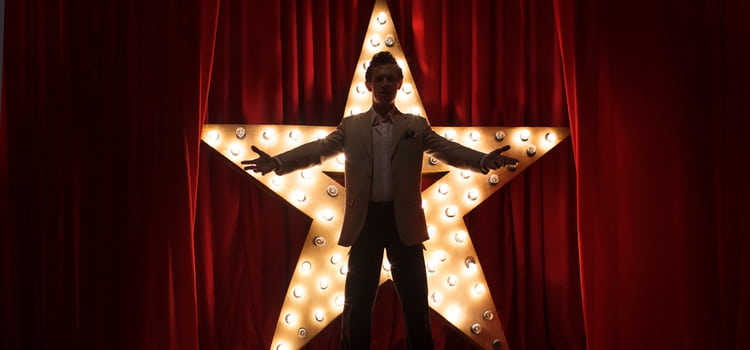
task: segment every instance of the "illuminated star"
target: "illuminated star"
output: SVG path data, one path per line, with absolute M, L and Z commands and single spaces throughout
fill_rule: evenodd
M 520 160 L 516 167 L 494 170 L 485 175 L 451 167 L 425 155 L 423 162 L 423 174 L 436 173 L 444 175 L 422 193 L 430 239 L 424 243 L 430 307 L 450 324 L 484 349 L 508 349 L 505 335 L 481 265 L 463 218 L 474 208 L 569 135 L 569 128 L 537 127 L 433 127 L 434 131 L 447 138 L 484 153 L 509 144 L 512 149 L 503 154 Z M 342 154 L 324 161 L 321 165 L 282 176 L 264 176 L 250 171 L 246 172 L 300 211 L 312 218 L 312 223 L 286 294 L 271 345 L 272 350 L 300 349 L 343 311 L 348 247 L 337 246 L 345 207 L 345 188 L 326 174 L 343 172 L 345 159 Z M 372 98 L 364 85 L 367 61 L 376 51 L 391 51 L 404 72 L 404 82 L 395 102 L 401 111 L 427 117 L 401 47 L 385 0 L 376 0 L 345 108 L 344 118 L 368 110 Z M 241 160 L 256 157 L 249 149 L 252 144 L 271 154 L 277 154 L 313 140 L 322 138 L 334 130 L 333 126 L 205 124 L 202 140 L 242 169 Z M 389 261 L 384 257 L 380 281 L 381 285 L 391 278 Z

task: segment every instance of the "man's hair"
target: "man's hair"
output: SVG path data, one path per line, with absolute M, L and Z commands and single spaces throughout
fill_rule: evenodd
M 403 74 L 402 70 L 398 65 L 396 60 L 390 52 L 386 51 L 382 51 L 377 53 L 373 56 L 367 69 L 365 77 L 367 82 L 371 81 L 372 72 L 372 68 L 387 65 L 396 65 L 398 68 L 399 79 L 403 79 Z

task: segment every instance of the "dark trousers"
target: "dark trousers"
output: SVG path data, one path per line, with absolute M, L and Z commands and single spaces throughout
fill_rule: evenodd
M 371 315 L 377 292 L 384 249 L 386 250 L 395 287 L 401 303 L 406 327 L 408 349 L 416 350 L 433 349 L 427 294 L 428 292 L 422 244 L 407 246 L 402 243 L 398 235 L 392 203 L 371 203 L 369 209 L 365 225 L 357 240 L 352 246 L 349 254 L 348 271 L 345 288 L 345 302 L 342 319 L 341 349 L 350 350 L 370 349 L 371 331 Z

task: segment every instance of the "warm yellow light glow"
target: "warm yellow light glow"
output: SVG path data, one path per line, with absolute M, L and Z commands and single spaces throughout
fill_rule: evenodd
M 461 306 L 455 305 L 454 305 L 449 307 L 446 311 L 445 315 L 447 319 L 451 322 L 455 324 L 459 324 L 462 320 L 463 315 Z
M 442 293 L 436 291 L 432 293 L 430 298 L 431 300 L 434 304 L 439 304 L 442 302 L 443 298 Z
M 444 262 L 447 260 L 448 254 L 443 250 L 442 249 L 435 251 L 433 254 L 434 259 L 440 262 Z
M 448 193 L 449 189 L 449 185 L 444 183 L 438 186 L 438 192 L 443 195 L 445 195 Z
M 356 92 L 360 94 L 364 94 L 368 93 L 368 90 L 364 82 L 360 82 L 360 83 L 356 85 Z
M 329 286 L 329 282 L 327 278 L 322 278 L 318 280 L 318 285 L 321 290 L 326 290 Z
M 290 131 L 288 135 L 291 140 L 298 141 L 301 139 L 302 135 L 299 130 L 295 130 L 297 129 Z
M 545 140 L 551 143 L 553 143 L 557 141 L 557 137 L 555 133 L 551 132 L 549 132 L 545 134 Z
M 413 89 L 412 85 L 408 83 L 404 83 L 403 85 L 402 83 L 401 91 L 406 94 L 408 95 L 412 93 Z
M 303 192 L 299 191 L 301 192 L 296 192 L 293 197 L 295 198 L 297 202 L 302 203 L 306 201 L 307 197 L 307 195 Z
M 454 234 L 454 241 L 458 244 L 462 244 L 466 241 L 467 235 L 468 234 L 464 231 L 459 231 Z
M 293 296 L 298 299 L 302 297 L 304 294 L 304 287 L 300 286 L 295 286 L 292 291 Z
M 370 37 L 370 44 L 373 48 L 377 48 L 381 43 L 381 37 L 377 34 L 375 34 Z
M 482 284 L 478 283 L 473 286 L 473 291 L 476 296 L 481 296 L 485 293 L 486 289 L 487 288 Z
M 387 14 L 384 12 L 379 12 L 377 16 L 377 21 L 380 25 L 384 25 L 387 21 Z
M 476 189 L 472 189 L 467 192 L 467 198 L 472 201 L 473 201 L 477 200 L 479 195 L 479 191 Z
M 330 210 L 326 209 L 321 211 L 321 216 L 325 221 L 329 221 L 329 222 L 333 220 L 334 216 L 333 212 Z
M 338 265 L 341 261 L 342 257 L 341 254 L 335 254 L 331 256 L 330 260 L 331 264 L 336 265 Z
M 445 209 L 445 214 L 447 217 L 452 218 L 456 216 L 458 211 L 457 207 L 455 206 L 450 206 Z
M 274 138 L 275 136 L 275 132 L 274 130 L 269 128 L 262 132 L 262 138 L 267 141 L 268 141 Z
M 526 152 L 528 156 L 533 156 L 536 154 L 537 150 L 536 146 L 532 144 L 527 147 Z
M 311 271 L 312 265 L 309 261 L 304 261 L 300 266 L 301 271 L 306 273 Z
M 480 136 L 480 134 L 476 131 L 471 131 L 469 135 L 470 140 L 475 142 L 479 140 Z
M 456 131 L 452 129 L 448 129 L 443 135 L 446 139 L 451 141 L 455 140 L 456 136 Z
M 236 157 L 241 155 L 242 151 L 241 145 L 237 143 L 233 143 L 230 147 L 230 151 L 231 155 Z
M 288 325 L 293 325 L 297 323 L 297 315 L 293 313 L 287 313 L 284 318 L 285 323 Z
M 220 137 L 220 133 L 216 130 L 211 130 L 209 131 L 208 132 L 207 139 L 212 142 L 214 142 L 218 141 Z
M 323 310 L 317 309 L 319 310 L 314 311 L 314 318 L 317 322 L 321 322 L 325 320 L 325 313 Z
M 530 132 L 528 129 L 524 129 L 519 133 L 519 137 L 521 141 L 525 142 L 529 140 L 530 136 Z
M 457 276 L 453 275 L 449 275 L 446 279 L 446 284 L 450 287 L 455 287 L 458 282 L 458 280 Z

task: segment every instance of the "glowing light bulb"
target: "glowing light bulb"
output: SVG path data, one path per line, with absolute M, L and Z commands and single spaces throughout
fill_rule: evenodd
M 433 255 L 433 257 L 437 260 L 441 262 L 445 262 L 447 260 L 448 254 L 443 250 L 437 250 Z
M 298 141 L 302 136 L 301 132 L 298 130 L 293 130 L 289 132 L 288 136 L 291 140 Z
M 358 106 L 353 106 L 350 110 L 350 115 L 356 115 L 361 113 L 362 111 L 362 109 Z
M 321 310 L 318 310 L 314 311 L 314 318 L 317 322 L 321 322 L 325 320 L 325 312 Z
M 455 140 L 456 134 L 455 130 L 451 129 L 450 129 L 446 131 L 445 130 L 443 137 L 450 141 L 451 141 Z
M 304 288 L 300 286 L 295 286 L 292 291 L 292 295 L 296 298 L 298 299 L 302 297 L 304 294 Z
M 275 350 L 289 350 L 289 347 L 285 344 L 277 344 L 277 347 L 276 345 Z
M 470 189 L 467 194 L 467 198 L 472 201 L 476 201 L 478 199 L 479 191 L 476 189 Z
M 334 300 L 335 305 L 339 307 L 342 307 L 344 304 L 345 303 L 345 299 L 343 295 L 338 295 Z
M 296 202 L 302 203 L 306 201 L 307 197 L 305 193 L 303 192 L 299 192 L 295 193 L 294 198 L 298 201 Z
M 445 215 L 450 218 L 452 218 L 456 216 L 458 210 L 456 206 L 450 206 L 445 209 Z
M 419 106 L 415 106 L 411 108 L 411 114 L 418 116 L 422 116 L 422 112 L 420 107 Z
M 431 301 L 432 299 L 433 303 L 438 304 L 442 302 L 443 298 L 442 294 L 439 292 L 433 292 L 431 296 Z
M 388 260 L 384 260 L 382 265 L 382 269 L 385 271 L 390 271 L 391 269 L 391 265 L 389 261 Z
M 466 241 L 467 235 L 468 234 L 464 231 L 459 231 L 454 234 L 454 241 L 458 244 L 462 244 Z
M 461 179 L 469 179 L 471 177 L 471 173 L 468 171 L 463 170 L 459 172 Z
M 344 153 L 340 153 L 336 158 L 337 163 L 341 165 L 344 165 L 346 160 L 345 154 Z
M 331 256 L 330 260 L 331 264 L 336 265 L 341 261 L 342 256 L 339 254 L 335 254 Z
M 312 173 L 310 170 L 306 169 L 305 169 L 301 171 L 300 172 L 300 177 L 305 180 L 310 180 L 312 177 Z
M 430 156 L 428 160 L 429 164 L 433 165 L 437 165 L 440 161 L 437 158 L 431 157 Z
M 230 153 L 234 156 L 239 156 L 241 153 L 241 146 L 238 144 L 233 144 L 230 148 Z
M 557 139 L 557 137 L 555 133 L 549 132 L 545 134 L 545 140 L 551 143 L 554 143 Z
M 438 186 L 438 192 L 443 195 L 446 195 L 449 191 L 449 185 L 445 184 L 442 184 Z
M 312 264 L 308 261 L 303 261 L 300 267 L 300 268 L 302 272 L 306 273 L 310 271 L 311 271 Z
M 333 220 L 334 216 L 333 212 L 330 210 L 326 209 L 321 212 L 321 216 L 325 221 L 329 221 L 329 222 Z
M 288 325 L 292 325 L 296 323 L 297 321 L 297 315 L 293 313 L 287 313 L 284 318 L 285 323 Z
M 220 137 L 220 135 L 219 131 L 215 130 L 210 130 L 207 134 L 207 136 L 208 140 L 213 141 L 218 141 Z
M 315 140 L 319 140 L 325 138 L 327 134 L 326 133 L 324 130 L 317 130 L 314 134 L 314 138 Z
M 280 176 L 273 176 L 275 177 L 271 178 L 271 184 L 275 187 L 280 187 L 282 183 L 282 177 Z
M 321 290 L 325 290 L 329 287 L 329 283 L 328 279 L 325 278 L 321 278 L 318 283 L 319 287 Z
M 437 232 L 437 228 L 435 226 L 429 225 L 427 227 L 428 236 L 429 236 L 431 240 L 435 236 Z
M 474 257 L 467 257 L 464 262 L 467 269 L 472 272 L 476 271 L 477 269 L 476 261 Z
M 470 140 L 471 140 L 475 142 L 479 140 L 480 139 L 480 135 L 479 132 L 475 131 L 471 131 L 469 135 Z
M 344 265 L 343 264 L 339 270 L 340 275 L 341 275 L 345 276 L 348 272 L 348 266 L 349 265 L 345 264 Z
M 365 83 L 363 82 L 361 82 L 357 84 L 355 89 L 357 93 L 362 94 L 364 94 L 368 92 L 368 90 Z
M 371 46 L 374 48 L 380 46 L 381 40 L 380 36 L 377 34 L 375 34 L 371 36 L 369 41 Z
M 486 287 L 483 285 L 485 284 L 478 283 L 474 285 L 473 288 L 474 293 L 478 296 L 480 296 L 484 294 L 486 290 Z
M 407 95 L 412 93 L 413 91 L 413 87 L 410 83 L 406 83 L 402 85 L 401 90 L 403 93 L 407 94 Z
M 379 12 L 376 18 L 377 22 L 381 25 L 384 25 L 387 21 L 387 16 L 385 12 Z
M 521 131 L 519 135 L 520 140 L 524 142 L 528 141 L 530 137 L 530 131 L 526 129 L 525 129 Z
M 447 311 L 446 312 L 446 318 L 450 321 L 455 324 L 459 322 L 462 315 L 462 311 L 460 307 L 455 305 L 450 307 L 449 307 Z
M 363 70 L 366 71 L 369 67 L 371 61 L 369 60 L 367 60 L 362 63 Z
M 453 275 L 449 275 L 446 279 L 446 282 L 449 287 L 455 287 L 458 281 L 458 280 L 457 276 Z
M 262 132 L 262 138 L 266 141 L 270 141 L 275 135 L 275 133 L 273 129 L 267 129 Z
M 475 335 L 480 333 L 481 331 L 481 326 L 477 323 L 473 323 L 470 328 L 472 333 L 475 334 Z
M 429 273 L 433 273 L 436 272 L 437 267 L 437 263 L 431 260 L 427 262 L 426 267 L 426 268 Z

